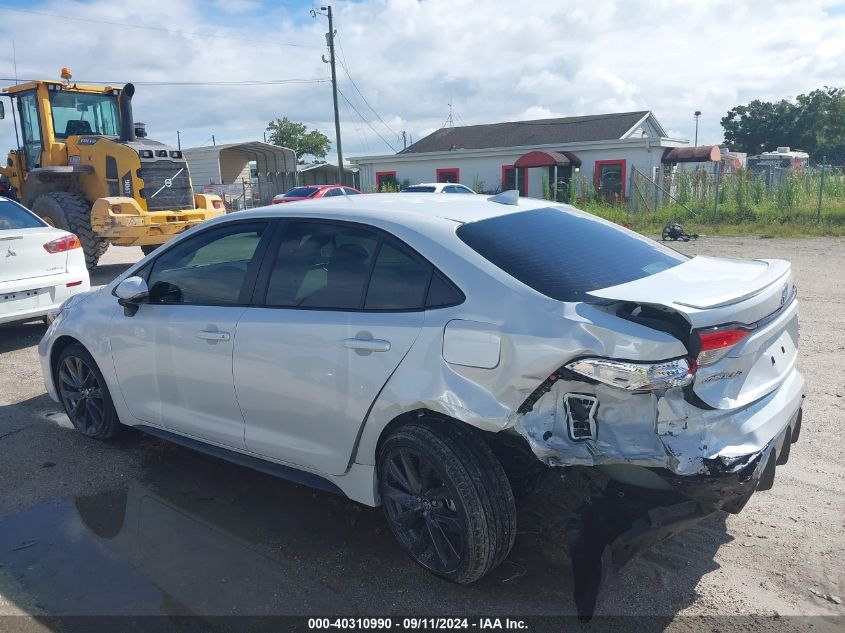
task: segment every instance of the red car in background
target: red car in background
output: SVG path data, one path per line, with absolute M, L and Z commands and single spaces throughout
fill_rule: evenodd
M 313 199 L 336 196 L 361 194 L 361 192 L 351 187 L 338 185 L 308 185 L 293 188 L 283 194 L 276 195 L 271 202 L 274 204 L 292 202 L 309 199 Z

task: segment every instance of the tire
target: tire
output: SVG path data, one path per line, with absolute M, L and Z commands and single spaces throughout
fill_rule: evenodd
M 140 247 L 142 251 L 145 256 L 148 255 L 156 250 L 160 245 L 144 245 Z
M 32 208 L 33 212 L 55 227 L 74 233 L 79 237 L 83 250 L 87 269 L 91 272 L 95 269 L 100 257 L 108 247 L 108 242 L 97 237 L 91 226 L 91 205 L 80 195 L 67 192 L 48 192 L 35 199 Z
M 74 343 L 63 349 L 58 356 L 54 369 L 55 383 L 62 404 L 70 420 L 78 431 L 88 437 L 100 440 L 109 440 L 117 436 L 123 428 L 119 420 L 105 380 L 95 361 L 82 345 Z
M 380 449 L 378 460 L 379 490 L 388 523 L 400 545 L 413 560 L 429 571 L 459 584 L 469 584 L 478 580 L 501 563 L 511 551 L 516 533 L 516 514 L 514 498 L 504 470 L 479 432 L 459 422 L 431 416 L 400 427 L 389 435 Z

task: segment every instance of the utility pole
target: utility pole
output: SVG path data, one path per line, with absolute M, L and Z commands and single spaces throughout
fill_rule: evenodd
M 177 130 L 177 149 L 181 151 L 181 142 L 180 131 Z
M 328 19 L 329 31 L 326 35 L 326 40 L 329 48 L 330 58 L 327 62 L 330 63 L 333 94 L 334 115 L 338 161 L 338 184 L 343 184 L 343 158 L 339 116 L 335 53 L 334 38 L 336 33 L 333 26 L 333 14 L 331 5 L 320 7 L 320 11 L 326 12 L 319 15 L 326 15 Z M 311 13 L 312 17 L 316 17 L 317 11 L 312 8 Z M 326 62 L 324 55 L 322 60 Z
M 701 114 L 701 111 L 697 110 L 694 112 L 695 122 L 695 137 L 694 146 L 697 147 L 698 143 L 698 134 L 699 118 Z
M 211 136 L 212 140 L 213 146 L 216 146 L 216 140 L 214 135 Z
M 401 134 L 403 142 L 403 149 L 407 149 L 407 135 L 406 131 L 402 130 Z

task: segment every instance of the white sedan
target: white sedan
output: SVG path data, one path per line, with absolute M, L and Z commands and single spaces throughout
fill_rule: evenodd
M 90 281 L 79 239 L 71 233 L 51 227 L 35 215 L 16 202 L 0 197 L 0 324 L 43 318 L 71 296 L 90 289 Z
M 467 186 L 457 183 L 420 183 L 415 185 L 411 185 L 402 189 L 400 193 L 448 193 L 471 194 L 477 193 Z
M 780 260 L 745 261 L 687 257 L 628 230 L 567 206 L 505 193 L 493 197 L 428 194 L 369 194 L 267 207 L 211 220 L 168 242 L 103 289 L 68 301 L 38 346 L 48 393 L 63 405 L 75 427 L 90 438 L 110 439 L 126 425 L 248 466 L 345 495 L 366 505 L 382 505 L 397 542 L 422 566 L 459 584 L 476 581 L 506 558 L 516 535 L 515 495 L 527 490 L 536 471 L 564 473 L 575 489 L 606 493 L 605 502 L 588 504 L 608 514 L 582 523 L 572 540 L 574 568 L 591 588 L 608 551 L 617 566 L 644 548 L 716 510 L 739 511 L 754 491 L 772 487 L 776 464 L 784 463 L 800 431 L 804 382 L 796 367 L 798 335 L 797 304 L 790 263 Z

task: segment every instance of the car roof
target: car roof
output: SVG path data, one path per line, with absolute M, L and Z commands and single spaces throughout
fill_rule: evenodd
M 227 215 L 226 218 L 307 217 L 322 217 L 364 222 L 382 222 L 412 224 L 417 220 L 427 223 L 436 220 L 451 223 L 466 223 L 528 210 L 553 206 L 566 207 L 549 201 L 530 198 L 519 198 L 517 205 L 494 202 L 491 197 L 482 195 L 472 196 L 445 196 L 433 193 L 374 193 L 358 195 L 304 200 L 294 205 L 275 205 L 256 208 Z

